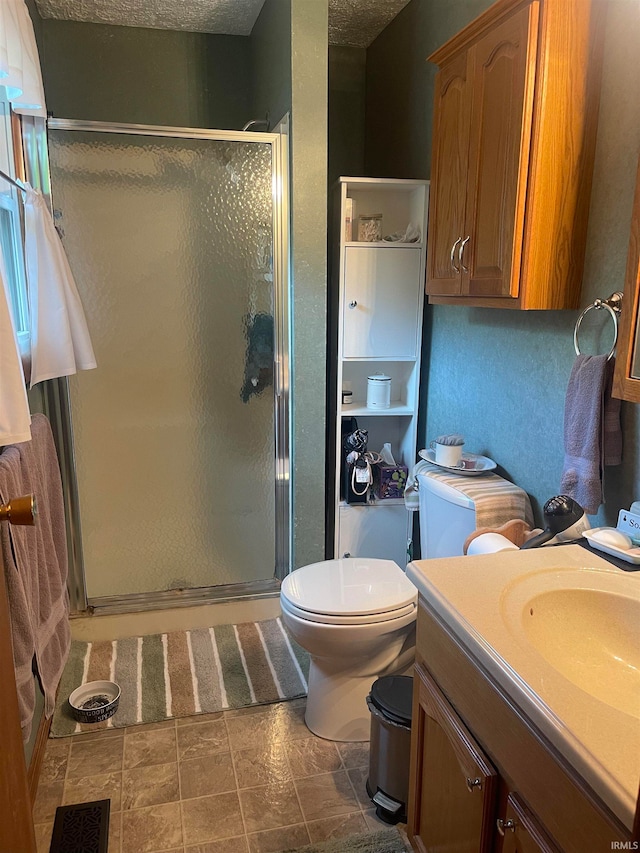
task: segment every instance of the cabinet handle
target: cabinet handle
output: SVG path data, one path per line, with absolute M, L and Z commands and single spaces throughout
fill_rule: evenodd
M 353 300 L 348 303 L 348 307 L 351 309 L 352 309 L 356 308 L 358 303 L 357 302 L 356 300 Z
M 466 785 L 469 792 L 473 793 L 474 788 L 482 789 L 482 779 L 478 777 L 474 779 L 467 777 L 466 780 Z
M 513 819 L 509 819 L 505 821 L 501 819 L 497 819 L 496 823 L 497 829 L 500 835 L 503 836 L 505 835 L 505 831 L 515 832 L 516 827 L 516 823 Z
M 450 256 L 451 266 L 456 274 L 460 274 L 460 268 L 456 266 L 454 262 L 455 252 L 457 245 L 463 240 L 460 236 L 454 243 L 451 249 Z
M 459 265 L 464 272 L 469 272 L 469 268 L 464 265 L 463 261 L 463 257 L 464 249 L 466 245 L 470 240 L 470 236 L 467 236 L 461 243 L 459 250 Z

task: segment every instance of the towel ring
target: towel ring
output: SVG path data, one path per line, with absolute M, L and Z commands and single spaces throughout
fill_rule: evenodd
M 576 356 L 581 354 L 578 340 L 579 330 L 586 314 L 593 309 L 597 310 L 606 309 L 609 313 L 612 319 L 614 326 L 614 338 L 612 347 L 607 357 L 607 362 L 611 359 L 615 353 L 618 336 L 618 317 L 621 312 L 623 293 L 618 291 L 611 294 L 608 299 L 602 300 L 598 298 L 584 309 L 579 316 L 575 326 L 573 339 Z

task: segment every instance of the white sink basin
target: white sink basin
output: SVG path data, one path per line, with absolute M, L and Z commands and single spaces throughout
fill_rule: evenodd
M 571 682 L 597 699 L 635 717 L 640 717 L 640 600 L 610 587 L 624 587 L 629 576 L 617 576 L 591 570 L 587 572 L 588 587 L 566 586 L 536 593 L 520 606 L 517 615 L 508 612 L 513 605 L 513 596 L 520 597 L 518 586 L 502 599 L 503 614 L 512 632 L 518 633 L 534 647 L 550 665 Z M 571 571 L 561 582 L 569 584 L 585 580 L 582 572 Z M 529 587 L 540 579 L 529 577 L 524 582 Z

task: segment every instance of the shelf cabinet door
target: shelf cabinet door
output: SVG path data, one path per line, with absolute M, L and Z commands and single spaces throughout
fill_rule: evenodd
M 336 557 L 341 558 L 346 556 L 375 558 L 392 560 L 404 569 L 407 563 L 407 543 L 410 531 L 410 515 L 403 505 L 385 505 L 383 501 L 376 505 L 367 504 L 363 505 L 354 504 L 339 506 L 339 521 L 338 542 Z
M 469 165 L 465 230 L 463 238 L 469 238 L 460 258 L 464 292 L 472 296 L 518 296 L 518 290 L 531 136 L 538 22 L 538 3 L 533 3 L 522 8 L 487 33 L 470 51 L 469 60 L 473 64 L 471 124 L 469 136 Z
M 504 819 L 498 819 L 498 831 L 503 841 L 500 853 L 560 853 L 559 848 L 552 843 L 535 817 L 524 805 L 513 792 L 508 798 Z
M 345 278 L 343 293 L 343 328 L 342 349 L 344 358 L 409 359 L 417 357 L 419 343 L 418 334 L 422 319 L 419 314 L 421 289 L 423 285 L 420 274 L 421 252 L 416 248 L 384 246 L 373 247 L 346 247 Z
M 458 259 L 465 223 L 470 112 L 470 83 L 468 79 L 468 53 L 461 53 L 445 64 L 438 73 L 436 80 L 434 115 L 434 145 L 432 169 L 432 182 L 433 190 L 430 194 L 429 225 L 428 278 L 427 294 L 456 295 L 461 293 L 461 277 Z
M 440 853 L 445 850 L 460 853 L 488 853 L 492 850 L 493 824 L 498 786 L 496 771 L 432 679 L 422 667 L 416 665 L 412 734 L 412 755 L 408 829 L 414 848 L 424 853 Z

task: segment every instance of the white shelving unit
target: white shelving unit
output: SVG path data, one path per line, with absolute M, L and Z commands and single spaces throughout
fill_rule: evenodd
M 342 419 L 356 417 L 359 427 L 369 430 L 368 450 L 379 451 L 385 442 L 390 442 L 396 461 L 411 467 L 415 463 L 423 303 L 424 299 L 428 197 L 429 181 L 358 178 L 344 177 L 336 183 L 334 201 L 334 231 L 331 328 L 335 349 L 330 382 L 335 443 L 333 450 L 334 486 L 328 508 L 330 534 L 327 547 L 328 557 L 363 556 L 393 559 L 404 568 L 406 564 L 407 543 L 411 536 L 411 519 L 402 500 L 383 500 L 349 504 L 341 497 Z M 416 243 L 362 242 L 348 238 L 346 223 L 349 198 L 353 208 L 352 237 L 357 234 L 359 216 L 382 214 L 382 236 L 405 231 L 410 222 L 418 226 L 422 238 Z M 366 407 L 367 377 L 374 373 L 383 373 L 391 376 L 391 406 L 387 409 L 370 409 Z M 342 388 L 349 388 L 353 394 L 353 403 L 342 405 Z

